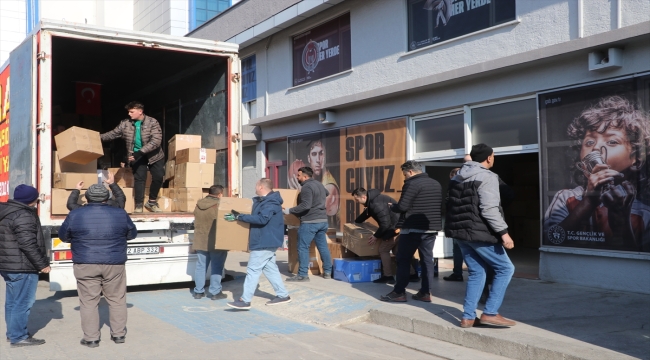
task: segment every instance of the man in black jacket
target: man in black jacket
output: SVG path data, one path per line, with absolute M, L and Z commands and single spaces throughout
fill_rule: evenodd
M 104 182 L 109 188 L 112 194 L 112 198 L 109 199 L 106 203 L 111 206 L 123 209 L 125 208 L 126 198 L 125 194 L 122 190 L 118 185 L 114 183 L 114 174 L 108 171 L 108 177 Z M 66 206 L 69 211 L 71 211 L 82 206 L 78 203 L 80 192 L 84 185 L 83 180 L 77 184 L 76 189 L 71 191 Z
M 401 215 L 396 226 L 400 231 L 397 259 L 397 278 L 395 286 L 391 293 L 380 297 L 381 301 L 398 302 L 406 302 L 406 296 L 405 289 L 409 281 L 409 273 L 410 261 L 417 249 L 419 252 L 422 277 L 421 287 L 418 292 L 412 296 L 412 299 L 427 302 L 431 302 L 429 285 L 433 282 L 434 274 L 433 247 L 438 231 L 442 229 L 441 213 L 442 197 L 442 189 L 440 183 L 423 172 L 421 164 L 415 161 L 406 161 L 401 167 L 405 180 L 399 202 L 395 204 L 388 204 L 390 210 Z
M 0 274 L 4 279 L 6 284 L 5 317 L 7 329 L 7 338 L 11 343 L 11 347 L 18 347 L 45 344 L 44 340 L 32 338 L 28 332 L 27 325 L 31 308 L 35 301 L 39 272 L 50 273 L 49 259 L 46 254 L 45 242 L 40 223 L 36 210 L 39 194 L 35 188 L 27 185 L 18 185 L 14 192 L 14 199 L 4 203 L 0 203 Z

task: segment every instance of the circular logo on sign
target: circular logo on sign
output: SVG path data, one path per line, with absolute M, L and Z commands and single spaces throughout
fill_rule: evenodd
M 412 41 L 410 45 L 410 47 L 413 51 L 416 47 L 417 46 L 415 41 Z
M 303 51 L 302 58 L 302 64 L 304 69 L 309 73 L 314 71 L 317 66 L 319 62 L 319 46 L 317 42 L 310 40 L 306 45 Z
M 549 241 L 554 244 L 558 244 L 562 243 L 565 239 L 565 230 L 561 227 L 558 225 L 553 225 L 548 231 L 548 232 L 547 236 Z

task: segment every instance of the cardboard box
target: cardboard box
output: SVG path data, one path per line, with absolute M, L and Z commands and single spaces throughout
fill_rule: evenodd
M 134 177 L 133 172 L 131 168 L 110 168 L 106 170 L 114 175 L 114 182 L 122 188 L 134 188 Z M 148 180 L 152 177 L 149 173 Z
M 98 132 L 77 127 L 73 127 L 55 136 L 55 140 L 58 154 L 60 160 L 81 164 L 87 164 L 103 156 L 104 154 L 100 137 Z
M 273 190 L 279 192 L 283 200 L 282 207 L 288 209 L 297 206 L 298 202 L 298 196 L 300 191 L 295 189 L 275 189 Z M 285 225 L 292 226 L 299 226 L 300 222 L 299 218 L 292 214 L 284 215 L 284 221 Z
M 181 188 L 179 189 L 175 189 L 173 199 L 172 211 L 177 212 L 193 212 L 199 199 L 202 199 L 202 188 Z
M 173 160 L 168 160 L 165 166 L 165 173 L 164 180 L 168 180 L 174 178 L 175 174 L 175 160 L 171 159 Z
M 89 186 L 97 183 L 97 172 L 91 173 L 57 173 L 53 174 L 53 188 L 60 189 L 76 189 L 76 184 L 83 180 L 83 189 L 88 189 Z
M 72 190 L 58 189 L 52 189 L 51 204 L 52 204 L 51 211 L 52 215 L 66 215 L 70 212 L 67 208 L 67 201 Z M 78 204 L 83 205 L 87 203 L 85 196 L 85 190 L 82 190 L 80 193 Z
M 173 206 L 173 200 L 168 197 L 162 196 L 158 198 L 158 205 L 163 212 L 172 212 Z
M 349 223 L 344 225 L 342 244 L 349 250 L 360 256 L 379 256 L 379 245 L 377 241 L 372 245 L 368 245 L 368 239 L 376 232 L 377 227 L 371 224 L 366 223 L 360 224 L 353 224 Z
M 174 179 L 174 186 L 177 188 L 208 188 L 214 184 L 214 164 L 183 163 L 183 164 L 176 164 L 176 171 Z
M 347 249 L 340 243 L 328 243 L 328 246 L 332 260 L 336 259 L 345 258 L 357 258 L 358 256 L 354 253 L 351 251 Z
M 172 199 L 175 197 L 175 192 L 174 194 L 175 189 L 169 188 L 162 188 L 161 191 L 162 197 L 166 197 Z
M 59 155 L 57 151 L 52 151 L 52 173 L 95 173 L 97 169 L 97 159 L 93 160 L 86 164 L 78 164 L 70 162 L 60 160 Z
M 234 210 L 244 214 L 250 214 L 252 210 L 252 200 L 244 198 L 222 197 L 219 205 L 216 211 L 215 249 L 222 250 L 231 250 L 248 251 L 248 245 L 250 224 L 239 221 L 230 222 L 225 220 L 224 216 Z
M 381 271 L 381 260 L 340 259 L 335 259 L 333 269 L 334 275 L 334 279 L 351 283 L 370 282 L 380 278 L 382 274 Z
M 288 229 L 288 259 L 289 271 L 294 274 L 298 273 L 299 264 L 298 251 L 297 247 L 298 245 L 298 233 L 297 229 Z M 314 242 L 312 240 L 309 250 L 309 261 L 308 272 L 312 275 L 318 275 L 323 273 L 322 260 Z
M 176 155 L 175 161 L 177 165 L 184 163 L 199 163 L 216 164 L 216 149 L 196 148 L 186 148 L 188 149 L 177 150 Z
M 128 214 L 132 214 L 134 212 L 135 204 L 134 193 L 134 189 L 130 188 L 121 188 L 124 193 L 126 198 L 125 207 L 124 209 Z
M 177 134 L 169 140 L 168 145 L 168 160 L 175 159 L 177 152 L 184 149 L 193 148 L 201 148 L 201 135 L 191 135 Z

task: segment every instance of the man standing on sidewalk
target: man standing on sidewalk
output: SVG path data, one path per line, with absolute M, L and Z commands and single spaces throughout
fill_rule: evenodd
M 440 183 L 423 172 L 422 165 L 415 161 L 406 161 L 401 167 L 405 180 L 399 202 L 395 204 L 388 204 L 390 210 L 401 215 L 396 226 L 400 231 L 397 258 L 397 279 L 393 291 L 379 299 L 383 301 L 394 302 L 407 302 L 405 289 L 409 281 L 409 271 L 411 259 L 417 249 L 419 252 L 422 276 L 421 287 L 418 292 L 412 296 L 412 299 L 431 303 L 430 292 L 430 286 L 434 278 L 433 248 L 437 232 L 442 229 L 441 215 L 442 195 L 442 189 Z
M 443 280 L 448 281 L 455 281 L 462 282 L 463 280 L 462 270 L 463 260 L 463 256 L 459 246 L 458 247 L 457 241 L 453 238 L 453 266 L 452 273 L 448 276 L 443 277 Z M 454 168 L 450 173 L 449 176 L 451 180 L 458 172 L 461 168 Z M 468 160 L 469 155 L 465 155 L 465 162 L 471 161 L 471 158 Z
M 222 291 L 222 277 L 224 270 L 225 263 L 228 253 L 226 250 L 215 250 L 215 244 L 214 233 L 216 233 L 217 222 L 215 217 L 216 211 L 212 211 L 219 206 L 221 197 L 223 196 L 224 187 L 220 185 L 214 185 L 210 187 L 208 195 L 204 198 L 198 201 L 194 211 L 195 221 L 195 229 L 192 248 L 197 254 L 197 261 L 194 278 L 195 286 L 193 293 L 194 299 L 202 299 L 205 295 L 205 288 L 207 267 L 211 266 L 210 284 L 208 296 L 211 300 L 219 300 L 227 297 Z
M 44 344 L 45 340 L 32 338 L 27 329 L 27 325 L 31 308 L 35 301 L 38 279 L 38 272 L 49 273 L 50 269 L 40 222 L 36 212 L 39 194 L 36 188 L 26 185 L 18 185 L 14 191 L 14 198 L 5 203 L 0 203 L 0 274 L 6 282 L 5 313 L 5 319 L 7 328 L 6 335 L 12 347 L 18 347 Z
M 456 239 L 468 268 L 468 278 L 463 317 L 459 326 L 466 328 L 481 324 L 500 326 L 514 326 L 516 322 L 502 317 L 498 312 L 508 285 L 514 272 L 514 267 L 504 249 L 512 249 L 514 244 L 508 233 L 508 228 L 503 218 L 503 211 L 500 204 L 499 177 L 489 169 L 494 165 L 494 151 L 484 143 L 472 146 L 471 156 L 473 160 L 464 164 L 450 183 L 447 202 L 447 216 L 445 228 L 446 236 Z M 486 273 L 492 268 L 495 274 L 488 299 L 480 319 L 476 319 L 476 310 L 486 279 Z
M 277 305 L 289 303 L 291 299 L 283 283 L 276 261 L 276 250 L 284 244 L 284 221 L 282 209 L 283 200 L 278 192 L 272 192 L 273 182 L 267 178 L 262 178 L 256 184 L 256 194 L 251 215 L 241 214 L 234 210 L 230 211 L 237 220 L 250 224 L 249 246 L 250 252 L 243 292 L 240 300 L 226 304 L 234 309 L 248 310 L 255 291 L 258 285 L 260 276 L 263 272 L 276 294 L 275 298 L 267 302 L 266 305 Z
M 283 210 L 284 214 L 293 214 L 300 218 L 301 223 L 298 232 L 298 247 L 299 267 L 298 274 L 285 280 L 290 281 L 309 281 L 308 273 L 309 255 L 309 249 L 312 241 L 314 241 L 319 252 L 323 263 L 323 278 L 331 280 L 332 262 L 326 238 L 326 232 L 328 228 L 328 219 L 326 209 L 326 199 L 329 193 L 321 183 L 313 179 L 313 170 L 309 167 L 301 167 L 298 171 L 297 179 L 301 186 L 301 190 L 299 194 L 298 205 L 292 208 Z
M 111 338 L 117 345 L 125 342 L 127 316 L 126 293 L 127 288 L 125 266 L 127 259 L 127 241 L 137 237 L 137 229 L 126 212 L 122 209 L 110 206 L 106 203 L 110 195 L 108 190 L 103 185 L 92 184 L 85 194 L 88 204 L 72 211 L 59 229 L 59 237 L 62 241 L 71 243 L 71 249 L 73 257 L 73 270 L 77 283 L 77 287 L 80 304 L 81 326 L 84 334 L 80 344 L 91 348 L 98 347 L 100 342 L 100 320 L 98 306 L 102 293 L 109 304 Z
M 134 178 L 135 208 L 134 213 L 143 213 L 143 207 L 152 212 L 162 212 L 157 203 L 158 194 L 162 185 L 165 171 L 164 166 L 164 153 L 161 146 L 162 142 L 162 130 L 157 120 L 144 114 L 144 104 L 134 101 L 124 106 L 128 111 L 129 119 L 122 120 L 115 129 L 100 135 L 102 141 L 109 141 L 119 138 L 125 139 L 128 162 L 133 170 Z M 144 203 L 146 181 L 147 177 L 147 171 L 151 172 L 152 179 L 148 201 Z

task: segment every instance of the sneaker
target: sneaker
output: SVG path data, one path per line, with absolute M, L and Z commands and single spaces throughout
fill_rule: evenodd
M 285 297 L 281 297 L 277 296 L 275 298 L 267 302 L 266 303 L 267 306 L 272 306 L 276 305 L 285 304 L 291 302 L 291 298 L 289 296 Z
M 310 282 L 309 277 L 305 277 L 297 275 L 294 276 L 286 278 L 285 282 L 286 281 L 295 282 Z
M 393 291 L 386 295 L 382 296 L 380 296 L 380 300 L 382 301 L 389 302 L 405 302 L 407 301 L 405 293 L 400 294 L 396 293 Z
M 217 300 L 226 299 L 227 297 L 227 295 L 222 292 L 218 292 L 220 293 L 212 295 L 209 296 L 211 300 Z
M 454 273 L 451 274 L 451 275 L 443 277 L 443 280 L 448 281 L 452 281 L 461 282 L 464 280 L 462 275 L 458 275 Z
M 228 306 L 235 309 L 242 310 L 249 310 L 251 307 L 250 302 L 245 302 L 240 299 L 240 300 L 233 302 L 231 302 L 227 303 Z
M 204 297 L 205 297 L 205 293 L 194 293 L 193 296 L 194 299 L 200 299 Z
M 45 343 L 45 340 L 40 339 L 36 339 L 31 336 L 27 338 L 16 343 L 11 343 L 11 345 L 10 345 L 12 348 L 17 347 L 33 346 L 37 345 L 41 345 Z
M 420 277 L 416 274 L 412 274 L 414 275 L 410 275 L 409 280 L 409 282 L 418 282 L 420 281 Z
M 332 277 L 331 272 L 326 272 L 323 274 L 323 278 L 326 279 L 332 279 Z
M 162 212 L 157 203 L 156 203 L 149 202 L 145 203 L 144 207 L 151 212 L 153 212 L 157 213 Z
M 120 344 L 125 343 L 125 336 L 115 337 L 111 336 L 111 340 L 115 342 L 113 343 Z
M 136 204 L 133 213 L 143 213 L 143 204 Z
M 412 294 L 412 299 L 414 300 L 426 302 L 431 302 L 431 298 L 429 293 L 423 293 L 419 292 L 413 295 Z
M 99 347 L 100 340 L 92 341 L 87 341 L 83 339 L 81 339 L 80 344 L 84 346 L 86 346 L 90 348 L 94 348 Z
M 384 284 L 389 282 L 387 281 L 393 280 L 393 277 L 391 276 L 383 276 L 371 282 L 378 284 Z

